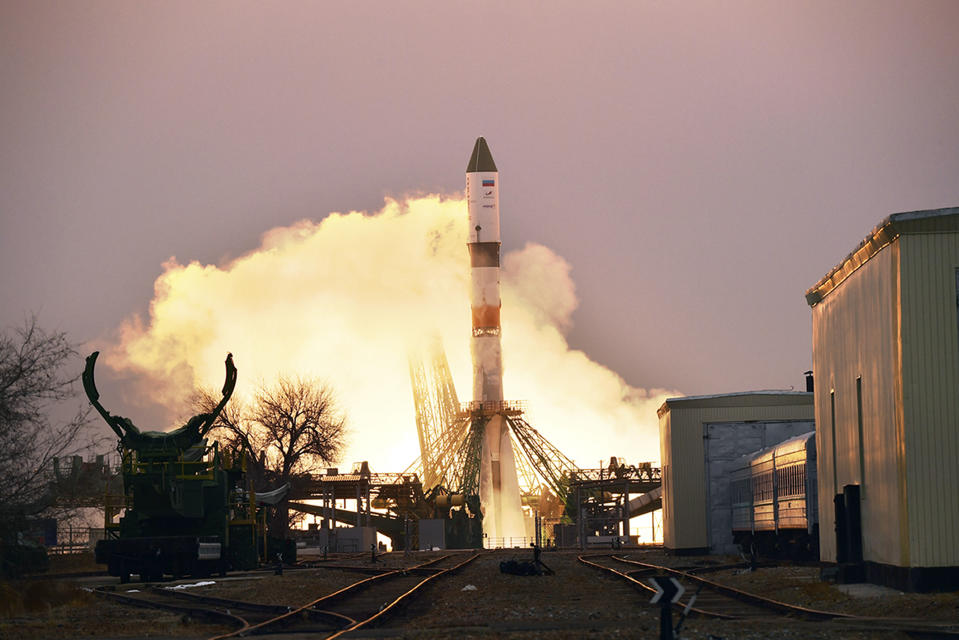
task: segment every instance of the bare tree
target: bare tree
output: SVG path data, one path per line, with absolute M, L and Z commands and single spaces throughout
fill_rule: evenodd
M 258 389 L 250 417 L 252 421 L 267 433 L 267 441 L 264 450 L 269 465 L 282 478 L 287 478 L 295 473 L 313 470 L 319 466 L 333 463 L 341 456 L 345 443 L 345 420 L 337 409 L 333 392 L 330 387 L 312 380 L 281 378 L 274 387 Z
M 53 496 L 48 493 L 53 458 L 77 453 L 94 445 L 87 439 L 89 423 L 89 407 L 80 407 L 71 417 L 57 420 L 52 417 L 62 402 L 69 400 L 75 395 L 75 385 L 80 369 L 73 375 L 67 369 L 76 352 L 64 332 L 49 332 L 41 328 L 34 315 L 13 332 L 0 334 L 0 540 L 17 530 L 24 518 L 38 514 L 53 505 Z
M 220 415 L 211 434 L 220 439 L 224 445 L 246 452 L 255 465 L 251 471 L 255 488 L 260 491 L 279 487 L 285 483 L 294 484 L 296 476 L 335 463 L 343 453 L 346 443 L 346 421 L 336 404 L 334 391 L 329 385 L 314 379 L 283 377 L 272 386 L 259 386 L 250 405 L 244 405 L 234 398 Z M 194 410 L 204 410 L 215 399 L 211 391 L 203 390 L 193 400 Z M 286 528 L 290 522 L 285 500 L 279 507 L 272 526 Z

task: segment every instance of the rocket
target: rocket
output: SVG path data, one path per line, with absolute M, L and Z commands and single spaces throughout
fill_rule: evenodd
M 466 172 L 466 189 L 469 212 L 469 251 L 471 263 L 471 288 L 473 379 L 473 399 L 477 402 L 503 402 L 500 312 L 501 307 L 499 273 L 500 261 L 499 198 L 499 175 L 485 138 L 479 137 L 476 142 Z
M 501 307 L 499 270 L 500 262 L 499 175 L 485 139 L 481 137 L 476 140 L 466 172 L 466 190 L 469 218 L 469 251 L 471 267 L 471 286 L 473 387 L 474 415 L 484 430 L 480 469 L 479 493 L 484 512 L 484 531 L 489 538 L 521 537 L 526 535 L 521 503 L 517 473 L 503 397 L 500 313 Z

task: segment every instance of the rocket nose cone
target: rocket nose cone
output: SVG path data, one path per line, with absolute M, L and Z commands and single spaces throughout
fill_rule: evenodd
M 468 173 L 475 172 L 496 172 L 497 170 L 487 143 L 483 137 L 479 137 L 476 141 L 466 172 Z

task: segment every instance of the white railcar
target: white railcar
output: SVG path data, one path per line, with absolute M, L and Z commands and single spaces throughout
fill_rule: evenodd
M 733 539 L 746 552 L 755 551 L 764 555 L 783 555 L 795 557 L 818 557 L 818 522 L 815 431 L 791 438 L 777 445 L 744 456 L 734 467 L 730 478 Z

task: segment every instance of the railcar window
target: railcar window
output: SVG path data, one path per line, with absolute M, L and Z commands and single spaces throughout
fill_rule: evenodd
M 762 473 L 754 478 L 754 499 L 757 501 L 771 500 L 773 496 L 773 479 L 771 470 L 766 472 Z
M 733 484 L 733 503 L 747 503 L 750 501 L 751 491 L 749 478 L 736 480 Z
M 780 477 L 779 492 L 779 496 L 796 496 L 803 495 L 805 491 L 805 467 L 801 464 L 795 464 L 782 469 L 782 476 Z
M 802 479 L 804 467 L 801 465 L 796 465 L 793 469 L 793 491 L 792 495 L 801 495 L 804 493 L 803 488 L 803 483 Z

